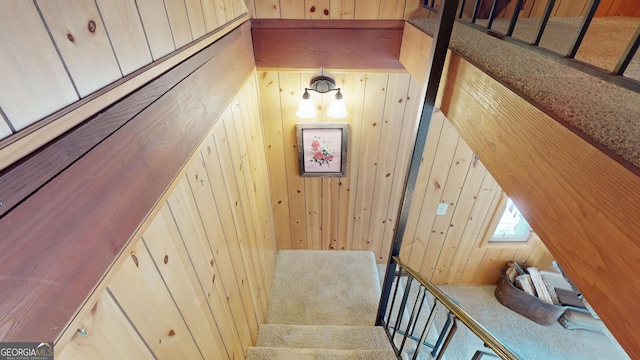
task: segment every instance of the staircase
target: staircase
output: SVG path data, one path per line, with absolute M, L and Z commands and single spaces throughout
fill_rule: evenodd
M 338 251 L 288 250 L 278 252 L 273 278 L 266 323 L 260 326 L 256 346 L 248 349 L 247 360 L 261 360 L 280 359 L 287 360 L 334 359 L 393 360 L 397 359 L 382 327 L 374 326 L 380 293 L 380 287 L 375 260 L 372 251 Z

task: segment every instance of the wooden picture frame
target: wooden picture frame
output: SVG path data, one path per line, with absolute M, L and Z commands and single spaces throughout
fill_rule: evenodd
M 348 137 L 348 123 L 297 123 L 296 128 L 298 154 L 299 172 L 301 177 L 342 177 L 346 176 Z

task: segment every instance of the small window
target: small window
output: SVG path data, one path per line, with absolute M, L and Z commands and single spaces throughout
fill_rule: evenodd
M 515 242 L 527 242 L 531 234 L 531 227 L 510 198 L 507 198 L 505 207 L 501 217 L 496 226 L 492 236 L 489 240 L 490 243 Z

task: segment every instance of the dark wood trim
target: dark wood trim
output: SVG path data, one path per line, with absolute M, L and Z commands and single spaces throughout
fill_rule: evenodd
M 267 68 L 315 68 L 322 67 L 338 69 L 404 69 L 400 63 L 399 58 L 404 22 L 400 21 L 340 21 L 298 20 L 259 20 L 252 23 L 252 31 L 254 51 L 257 66 Z
M 0 218 L 50 180 L 76 161 L 172 88 L 187 74 L 191 73 L 215 56 L 222 50 L 218 47 L 208 47 L 182 63 L 161 77 L 157 78 L 147 85 L 87 120 L 32 154 L 0 172 Z M 239 36 L 231 33 L 230 37 Z
M 401 30 L 404 28 L 405 20 L 310 20 L 288 19 L 254 19 L 250 21 L 252 29 L 263 29 L 267 28 L 274 29 L 358 29 L 362 30 L 367 29 L 390 29 Z
M 7 214 L 0 221 L 0 341 L 54 341 L 99 283 L 111 265 L 165 193 L 181 170 L 254 69 L 249 24 L 245 24 L 218 41 L 200 55 L 210 59 L 200 66 L 186 66 L 157 80 L 157 84 L 167 84 L 145 87 L 134 94 L 129 101 L 145 103 L 147 97 L 158 99 L 142 109 L 130 103 L 112 107 L 98 117 L 120 117 L 132 119 Z

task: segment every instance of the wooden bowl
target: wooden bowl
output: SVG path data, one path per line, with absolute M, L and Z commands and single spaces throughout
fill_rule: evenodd
M 496 298 L 502 305 L 531 320 L 541 325 L 549 326 L 557 321 L 566 310 L 564 306 L 559 306 L 547 303 L 536 297 L 528 294 L 515 286 L 508 280 L 503 270 L 501 276 L 494 293 Z

